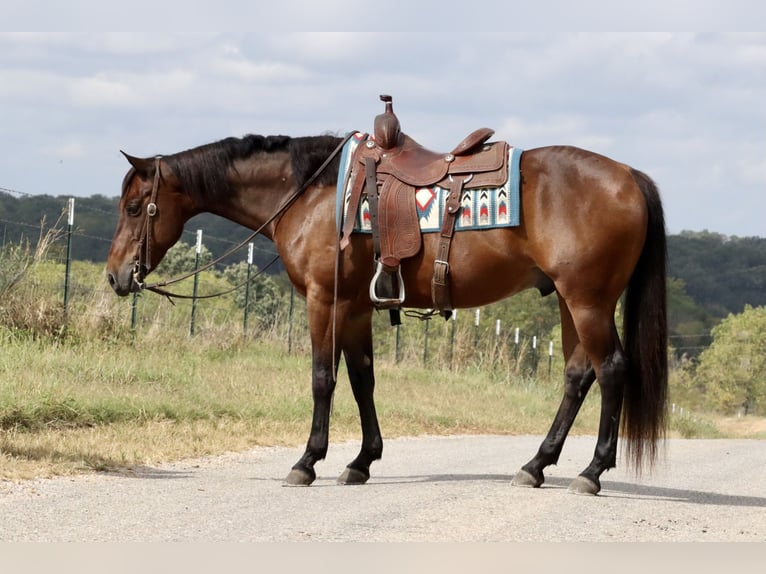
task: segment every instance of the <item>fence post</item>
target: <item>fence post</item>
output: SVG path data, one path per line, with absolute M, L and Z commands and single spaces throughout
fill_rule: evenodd
M 131 332 L 134 336 L 137 326 L 137 312 L 138 296 L 138 292 L 134 291 L 132 300 L 131 309 Z
M 395 364 L 398 364 L 400 361 L 400 324 L 395 325 Z
M 554 345 L 553 341 L 549 341 L 548 363 L 548 378 L 552 377 L 551 376 L 552 367 L 553 349 Z
M 71 254 L 72 234 L 74 219 L 74 208 L 75 198 L 69 198 L 68 203 L 68 221 L 67 244 L 65 271 L 64 298 L 64 317 L 66 322 L 68 315 L 68 306 L 70 279 L 71 261 Z
M 291 354 L 292 350 L 292 337 L 293 331 L 294 309 L 294 304 L 295 290 L 294 286 L 291 286 L 290 297 L 289 312 L 288 335 L 288 354 Z
M 424 341 L 423 362 L 423 366 L 427 366 L 428 353 L 429 331 L 430 319 L 425 319 L 424 336 Z
M 248 244 L 247 267 L 247 275 L 245 289 L 244 319 L 243 322 L 243 334 L 247 335 L 248 323 L 249 298 L 250 288 L 251 269 L 253 262 L 253 253 L 254 245 L 252 242 Z
M 195 327 L 197 303 L 198 286 L 199 278 L 199 273 L 195 273 L 194 277 L 193 292 L 191 317 L 190 328 L 190 336 L 194 336 L 195 332 Z M 200 257 L 202 245 L 202 229 L 197 229 L 197 236 L 195 260 L 195 270 L 199 268 Z
M 452 310 L 451 332 L 450 339 L 449 362 L 449 367 L 452 371 L 453 363 L 454 352 L 455 340 L 456 320 L 457 314 L 457 309 Z

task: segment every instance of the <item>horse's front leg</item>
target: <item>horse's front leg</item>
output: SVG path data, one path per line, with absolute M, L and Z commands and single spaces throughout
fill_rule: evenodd
M 360 453 L 347 467 L 337 481 L 342 484 L 364 484 L 370 477 L 369 469 L 372 462 L 381 458 L 383 446 L 373 395 L 375 387 L 373 361 L 372 314 L 370 310 L 361 315 L 347 321 L 341 338 L 353 394 L 358 406 L 362 430 L 362 443 Z
M 328 448 L 330 415 L 333 395 L 335 388 L 338 362 L 340 357 L 340 346 L 334 340 L 334 332 L 341 327 L 342 323 L 336 315 L 336 326 L 332 324 L 332 312 L 335 307 L 332 303 L 314 305 L 310 299 L 307 306 L 312 345 L 312 377 L 313 413 L 311 431 L 304 454 L 292 468 L 285 480 L 286 486 L 309 486 L 316 478 L 314 467 L 315 463 L 325 458 Z

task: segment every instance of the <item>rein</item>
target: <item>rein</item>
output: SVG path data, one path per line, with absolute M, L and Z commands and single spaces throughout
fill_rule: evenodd
M 351 130 L 312 175 L 290 196 L 284 201 L 266 221 L 241 242 L 227 251 L 222 255 L 201 267 L 168 280 L 148 284 L 144 283 L 143 267 L 147 267 L 146 262 L 151 262 L 151 234 L 153 219 L 158 213 L 156 202 L 159 189 L 161 156 L 155 156 L 155 171 L 150 201 L 146 208 L 146 215 L 142 235 L 137 245 L 133 278 L 140 290 L 147 290 L 169 297 L 174 297 L 184 299 L 193 298 L 192 296 L 176 294 L 164 290 L 163 287 L 177 283 L 210 268 L 240 249 L 262 232 L 264 228 L 286 212 L 287 210 L 325 170 L 347 143 L 357 132 Z M 233 288 L 218 293 L 195 297 L 199 299 L 212 298 L 230 293 L 245 285 L 247 281 Z M 280 255 L 276 255 L 265 267 L 257 272 L 251 279 L 256 277 L 277 261 Z M 142 266 L 141 257 L 142 251 L 145 251 L 145 262 Z

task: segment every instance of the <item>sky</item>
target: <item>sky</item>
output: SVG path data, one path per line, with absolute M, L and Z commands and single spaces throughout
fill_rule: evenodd
M 118 195 L 128 165 L 119 150 L 138 156 L 172 153 L 228 137 L 251 133 L 299 136 L 372 130 L 374 116 L 383 110 L 378 94 L 391 94 L 404 131 L 429 148 L 447 151 L 473 129 L 484 126 L 497 130 L 495 136 L 523 149 L 567 143 L 601 153 L 648 173 L 657 183 L 663 197 L 669 233 L 707 230 L 738 237 L 766 235 L 766 32 L 617 32 L 515 31 L 480 33 L 428 32 L 220 32 L 158 33 L 152 30 L 141 33 L 68 32 L 0 33 L 0 188 L 24 194 L 64 196 Z

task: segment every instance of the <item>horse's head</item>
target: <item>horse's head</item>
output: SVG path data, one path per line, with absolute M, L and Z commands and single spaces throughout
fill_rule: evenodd
M 158 265 L 169 248 L 173 246 L 181 235 L 185 221 L 192 215 L 192 200 L 181 190 L 179 182 L 168 165 L 161 157 L 151 158 L 136 158 L 124 154 L 132 166 L 124 178 L 119 206 L 119 218 L 108 256 L 107 265 L 108 281 L 118 295 L 123 296 L 141 289 L 146 275 Z

